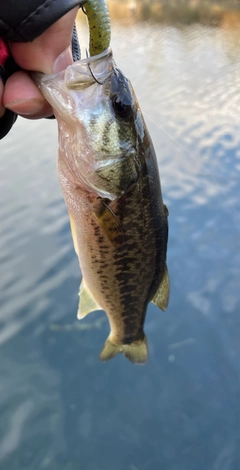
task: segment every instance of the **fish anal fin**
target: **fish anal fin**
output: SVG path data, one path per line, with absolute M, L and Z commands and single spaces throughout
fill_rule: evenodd
M 143 364 L 147 362 L 148 358 L 147 340 L 145 334 L 142 340 L 136 341 L 130 344 L 126 344 L 116 345 L 112 343 L 109 339 L 107 339 L 103 348 L 99 356 L 102 361 L 107 361 L 114 357 L 119 353 L 122 353 L 128 360 L 134 364 Z
M 93 311 L 101 309 L 101 308 L 97 303 L 86 285 L 84 281 L 84 279 L 82 279 L 79 292 L 80 298 L 77 316 L 78 319 L 82 319 L 87 316 L 87 315 Z
M 169 300 L 170 288 L 170 283 L 169 279 L 167 266 L 165 264 L 165 267 L 163 275 L 159 286 L 155 294 L 151 300 L 152 302 L 162 310 L 165 311 L 167 308 Z
M 93 213 L 97 219 L 99 224 L 105 233 L 107 237 L 114 246 L 120 246 L 124 243 L 125 239 L 125 234 L 122 226 L 117 217 L 104 199 L 101 199 L 101 204 L 98 210 Z

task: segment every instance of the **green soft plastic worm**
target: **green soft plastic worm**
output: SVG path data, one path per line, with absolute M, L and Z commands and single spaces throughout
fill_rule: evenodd
M 90 57 L 101 53 L 110 46 L 111 31 L 110 16 L 105 0 L 86 0 L 88 1 L 84 4 L 84 8 L 88 19 L 89 27 L 89 36 L 90 34 L 89 43 L 89 49 Z

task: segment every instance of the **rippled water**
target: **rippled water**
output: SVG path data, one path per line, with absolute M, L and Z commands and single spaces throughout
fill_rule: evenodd
M 76 321 L 77 297 L 80 274 L 70 235 L 68 218 L 56 175 L 57 131 L 53 121 L 29 122 L 19 119 L 10 134 L 0 143 L 0 201 L 1 209 L 0 244 L 0 467 L 6 470 L 113 470 L 237 470 L 239 466 L 239 309 L 240 273 L 239 245 L 240 235 L 239 199 L 240 167 L 240 25 L 234 29 L 213 28 L 197 24 L 175 27 L 144 22 L 140 24 L 119 22 L 113 25 L 113 48 L 117 64 L 132 81 L 157 150 L 164 199 L 170 210 L 170 231 L 168 262 L 171 279 L 171 299 L 167 313 L 162 313 L 154 305 L 149 305 L 145 330 L 148 337 L 150 357 L 146 367 L 133 367 L 122 355 L 107 363 L 99 363 L 98 356 L 109 330 L 108 323 L 102 311 L 94 313 L 81 323 Z

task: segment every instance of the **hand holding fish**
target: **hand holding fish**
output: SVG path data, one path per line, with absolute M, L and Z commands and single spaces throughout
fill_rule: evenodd
M 16 62 L 23 70 L 16 72 L 9 77 L 4 87 L 2 82 L 0 81 L 0 111 L 0 118 L 4 113 L 6 108 L 28 119 L 37 119 L 53 115 L 52 109 L 27 71 L 38 71 L 44 73 L 48 73 L 57 72 L 64 69 L 73 62 L 71 51 L 71 45 L 72 33 L 76 16 L 79 9 L 75 7 L 50 27 L 46 31 L 31 42 L 12 42 L 10 45 L 12 55 Z

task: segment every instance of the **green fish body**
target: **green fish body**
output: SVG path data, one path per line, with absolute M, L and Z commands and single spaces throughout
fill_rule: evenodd
M 80 297 L 78 317 L 83 318 L 89 313 L 97 309 L 103 309 L 108 317 L 111 329 L 110 334 L 100 355 L 100 359 L 107 360 L 121 352 L 133 363 L 144 363 L 147 359 L 147 343 L 143 328 L 148 303 L 152 301 L 163 310 L 167 309 L 169 294 L 169 282 L 166 263 L 168 232 L 168 211 L 163 203 L 157 162 L 153 145 L 132 87 L 129 81 L 115 66 L 110 51 L 108 54 L 83 60 L 81 72 L 77 65 L 71 66 L 65 75 L 42 80 L 41 89 L 55 110 L 59 126 L 59 159 L 58 168 L 60 182 L 69 214 L 75 249 L 78 256 L 83 278 L 80 288 Z

